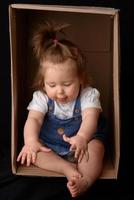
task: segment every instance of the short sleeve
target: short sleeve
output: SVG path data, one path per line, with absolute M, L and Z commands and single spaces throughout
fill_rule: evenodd
M 33 93 L 33 97 L 32 100 L 29 104 L 27 108 L 29 110 L 33 110 L 41 112 L 44 114 L 48 111 L 48 104 L 47 106 L 48 99 L 47 95 L 46 95 L 40 91 L 36 91 Z
M 81 98 L 81 109 L 84 110 L 86 108 L 100 108 L 98 109 L 102 110 L 100 100 L 100 94 L 99 92 L 96 88 L 88 87 L 84 89 L 83 90 L 81 93 L 80 100 Z

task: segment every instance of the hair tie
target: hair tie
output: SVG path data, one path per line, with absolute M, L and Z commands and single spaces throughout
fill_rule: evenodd
M 56 45 L 58 43 L 58 39 L 54 38 L 56 39 L 53 39 L 53 41 Z

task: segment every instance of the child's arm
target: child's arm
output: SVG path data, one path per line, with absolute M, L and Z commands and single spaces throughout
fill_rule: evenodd
M 71 145 L 70 151 L 71 150 L 75 150 L 75 157 L 78 158 L 79 163 L 82 159 L 84 154 L 88 157 L 88 144 L 90 141 L 97 128 L 98 118 L 100 113 L 100 109 L 96 108 L 86 108 L 82 113 L 82 122 L 79 130 L 76 136 L 69 138 L 64 135 L 64 140 L 70 143 Z
M 41 112 L 30 110 L 32 111 L 29 111 L 28 117 L 25 124 L 24 129 L 24 142 L 25 144 L 37 141 L 38 139 L 39 134 L 40 130 L 41 127 L 43 122 L 44 116 Z
M 100 109 L 96 108 L 89 108 L 85 109 L 82 113 L 82 122 L 79 130 L 77 134 L 80 136 L 82 136 L 87 142 L 88 143 L 92 137 L 95 132 L 97 128 L 98 120 L 100 112 Z
M 17 159 L 17 161 L 21 161 L 21 164 L 27 163 L 27 167 L 28 165 L 29 167 L 30 163 L 34 163 L 36 159 L 36 155 L 38 151 L 45 151 L 47 152 L 51 150 L 47 148 L 42 145 L 39 141 L 39 133 L 43 122 L 44 116 L 41 112 L 35 111 L 29 111 L 28 117 L 25 124 L 24 129 L 24 145 Z

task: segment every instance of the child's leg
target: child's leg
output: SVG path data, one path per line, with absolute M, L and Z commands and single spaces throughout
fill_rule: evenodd
M 80 178 L 81 176 L 81 175 L 78 171 L 75 164 L 73 164 L 65 160 L 52 151 L 50 152 L 38 152 L 37 155 L 36 162 L 33 164 L 43 169 L 52 171 L 62 174 L 67 177 L 68 180 L 72 180 L 70 179 L 77 177 L 75 178 Z
M 102 142 L 98 140 L 94 139 L 88 144 L 89 159 L 87 162 L 84 157 L 81 162 L 82 163 L 78 163 L 78 171 L 83 175 L 80 179 L 76 179 L 72 180 L 67 183 L 67 186 L 72 196 L 73 197 L 77 196 L 82 193 L 86 191 L 97 179 L 101 174 L 103 167 L 104 150 L 104 146 Z

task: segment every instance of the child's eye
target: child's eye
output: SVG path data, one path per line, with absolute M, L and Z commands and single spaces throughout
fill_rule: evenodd
M 55 87 L 55 84 L 48 84 L 50 88 L 51 87 Z
M 64 83 L 64 86 L 70 86 L 72 84 L 70 83 Z
M 53 82 L 45 82 L 46 86 L 51 87 L 55 87 L 57 85 Z

